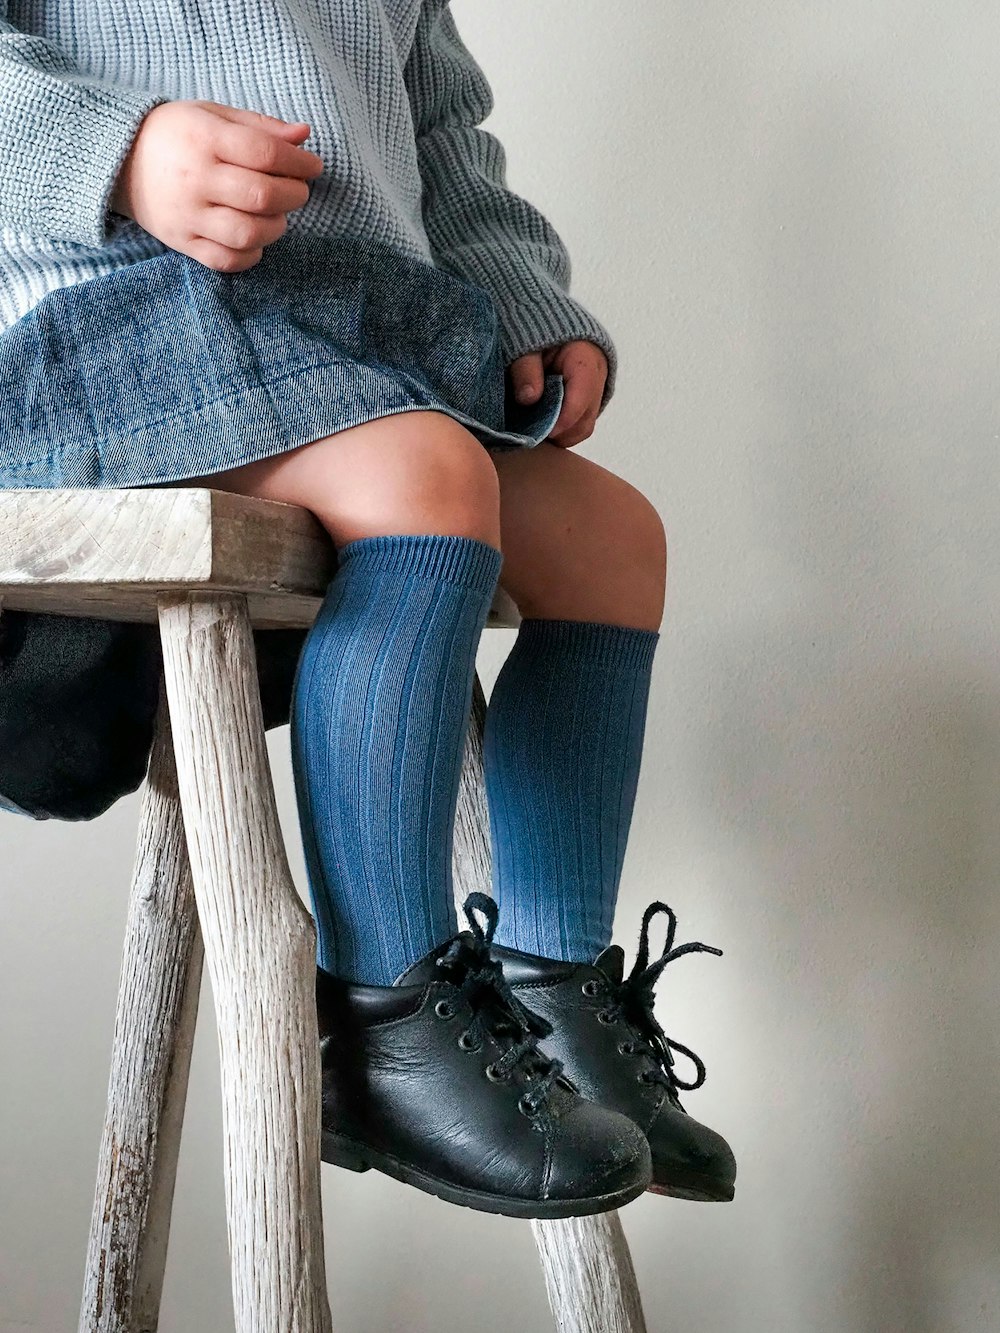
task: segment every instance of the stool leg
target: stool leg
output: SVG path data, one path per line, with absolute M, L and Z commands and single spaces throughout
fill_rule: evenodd
M 102 1137 L 79 1324 L 80 1333 L 153 1333 L 157 1326 L 177 1163 L 202 973 L 203 954 L 178 794 L 163 679 L 147 777 L 143 793 L 120 979 L 105 1125 Z
M 180 791 L 197 903 L 218 1023 L 225 1139 L 225 1179 L 236 1333 L 329 1333 L 330 1317 L 325 1281 L 320 1181 L 321 1073 L 315 995 L 316 941 L 314 921 L 296 893 L 281 835 L 267 754 L 251 626 L 245 596 L 201 591 L 160 595 L 159 618 Z
M 544 1275 L 549 1301 L 559 1333 L 646 1333 L 646 1326 L 630 1252 L 618 1211 L 580 1218 L 531 1223 Z
M 647 1333 L 629 1248 L 617 1212 L 574 1219 L 531 1222 L 543 1270 L 549 1299 L 559 1333 Z M 491 892 L 491 851 L 483 769 L 483 732 L 487 702 L 477 673 L 474 682 L 472 707 L 464 754 L 455 827 L 453 873 L 458 905 L 472 891 Z

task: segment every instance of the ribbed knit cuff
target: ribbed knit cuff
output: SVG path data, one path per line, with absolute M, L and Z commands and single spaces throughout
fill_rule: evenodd
M 661 632 L 607 623 L 548 618 L 522 618 L 518 630 L 518 641 L 525 647 L 544 657 L 547 651 L 558 652 L 562 660 L 569 660 L 578 665 L 644 671 L 649 671 Z
M 338 567 L 349 561 L 352 570 L 391 571 L 406 575 L 456 583 L 468 588 L 491 593 L 496 587 L 503 559 L 502 552 L 487 543 L 465 536 L 445 534 L 392 534 L 356 539 L 338 549 Z
M 34 171 L 39 186 L 26 205 L 24 221 L 17 217 L 15 222 L 49 237 L 79 242 L 97 248 L 106 243 L 117 224 L 108 207 L 121 167 L 148 112 L 167 99 L 159 95 L 102 84 L 66 81 L 58 94 L 54 84 L 29 144 L 37 158 L 24 172 Z
M 602 349 L 608 362 L 608 370 L 598 414 L 603 413 L 615 391 L 618 368 L 617 348 L 607 328 L 583 305 L 553 282 L 536 303 L 514 303 L 504 301 L 505 293 L 495 290 L 493 294 L 500 318 L 500 343 L 505 365 L 528 353 L 576 340 L 591 341 Z

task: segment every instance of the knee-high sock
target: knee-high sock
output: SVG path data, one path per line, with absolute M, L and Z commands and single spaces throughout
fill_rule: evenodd
M 484 758 L 493 860 L 493 891 L 501 907 L 496 942 L 531 953 L 574 962 L 589 960 L 610 943 L 614 912 L 638 781 L 653 657 L 660 632 L 597 622 L 525 618 L 494 685 L 485 719 Z
M 342 978 L 387 986 L 409 965 L 457 930 L 453 900 L 452 840 L 463 749 L 470 710 L 477 648 L 499 576 L 503 556 L 497 548 L 464 536 L 403 534 L 357 539 L 340 548 L 338 568 L 303 646 L 294 681 L 290 721 L 293 769 L 304 853 L 317 928 L 319 964 Z

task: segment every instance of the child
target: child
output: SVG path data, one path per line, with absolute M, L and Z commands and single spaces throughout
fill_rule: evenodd
M 339 565 L 299 658 L 290 715 L 294 777 L 318 937 L 317 999 L 324 1053 L 324 1159 L 361 1171 L 372 1166 L 453 1201 L 514 1216 L 559 1217 L 617 1207 L 646 1189 L 697 1199 L 731 1199 L 736 1166 L 726 1141 L 684 1113 L 677 1079 L 669 1043 L 653 1016 L 653 987 L 666 961 L 704 945 L 673 946 L 673 913 L 655 902 L 643 918 L 639 955 L 629 978 L 610 932 L 639 771 L 652 663 L 663 607 L 666 555 L 662 522 L 649 500 L 621 478 L 575 453 L 613 394 L 617 358 L 609 332 L 569 294 L 570 257 L 547 219 L 506 185 L 503 147 L 480 123 L 493 107 L 489 83 L 460 38 L 446 0 L 283 0 L 270 6 L 106 0 L 0 0 L 0 483 L 7 487 L 206 485 L 309 507 L 336 543 Z M 523 618 L 488 705 L 484 750 L 496 901 L 473 894 L 465 905 L 471 929 L 459 933 L 452 903 L 451 838 L 479 638 L 499 581 Z M 648 927 L 659 911 L 670 917 L 664 955 L 649 966 Z

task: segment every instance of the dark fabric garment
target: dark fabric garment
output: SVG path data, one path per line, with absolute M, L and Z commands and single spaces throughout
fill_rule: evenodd
M 0 616 L 0 809 L 37 819 L 90 820 L 105 812 L 117 799 L 138 789 L 145 777 L 152 741 L 163 659 L 157 625 L 4 610 Z M 264 725 L 268 729 L 288 723 L 293 678 L 307 629 L 254 630 Z

